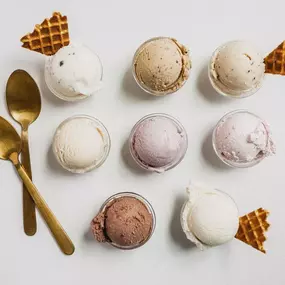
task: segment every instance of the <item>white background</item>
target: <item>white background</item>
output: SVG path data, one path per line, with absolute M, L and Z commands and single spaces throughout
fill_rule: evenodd
M 285 119 L 284 106 L 285 77 L 267 75 L 264 85 L 258 93 L 248 99 L 232 100 L 220 97 L 211 89 L 205 68 L 214 49 L 226 41 L 237 39 L 251 40 L 266 55 L 284 40 L 284 0 L 261 1 L 257 0 L 173 0 L 113 1 L 77 0 L 21 1 L 9 0 L 4 2 L 0 19 L 1 35 L 0 72 L 0 114 L 12 122 L 6 110 L 5 95 L 6 81 L 13 70 L 20 68 L 27 70 L 39 84 L 42 94 L 42 112 L 39 118 L 30 128 L 31 156 L 34 182 L 71 237 L 76 247 L 74 256 L 63 256 L 42 220 L 38 215 L 38 233 L 33 237 L 25 236 L 22 225 L 22 205 L 21 184 L 11 164 L 4 161 L 0 161 L 0 284 L 6 285 L 63 284 L 75 285 L 84 284 L 187 284 L 252 285 L 285 284 L 284 267 L 285 258 L 284 191 L 285 130 L 283 124 Z M 179 223 L 179 212 L 185 196 L 185 189 L 190 179 L 203 182 L 228 192 L 237 202 L 241 215 L 261 206 L 270 210 L 270 229 L 266 246 L 269 252 L 265 255 L 236 240 L 226 245 L 202 252 L 192 246 L 185 238 Z M 104 89 L 93 97 L 78 103 L 66 103 L 56 98 L 48 91 L 43 79 L 44 56 L 21 48 L 20 38 L 45 18 L 51 16 L 53 11 L 59 11 L 69 16 L 69 27 L 72 40 L 83 42 L 98 53 L 104 65 Z M 277 154 L 252 169 L 235 170 L 222 166 L 213 153 L 210 140 L 212 128 L 223 114 L 238 108 L 246 108 L 266 119 L 271 126 L 277 147 Z M 134 191 L 143 195 L 152 203 L 157 215 L 157 227 L 153 237 L 143 248 L 125 252 L 94 242 L 89 231 L 89 223 L 107 197 L 119 191 Z M 174 169 L 164 174 L 147 174 L 137 169 L 130 159 L 125 144 L 132 127 L 141 117 L 152 112 L 164 112 L 179 118 L 189 134 L 189 149 L 183 162 Z M 153 36 L 172 36 L 190 48 L 193 66 L 190 78 L 185 86 L 177 93 L 163 98 L 155 98 L 147 95 L 137 87 L 130 73 L 131 60 L 136 48 L 144 41 Z M 84 175 L 73 175 L 62 170 L 55 160 L 50 148 L 52 138 L 57 126 L 67 117 L 82 113 L 99 118 L 107 127 L 111 135 L 112 146 L 109 158 L 100 169 Z

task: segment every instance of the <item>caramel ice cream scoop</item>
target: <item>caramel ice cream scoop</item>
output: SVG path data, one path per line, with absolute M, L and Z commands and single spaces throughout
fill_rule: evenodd
M 179 43 L 175 39 L 163 37 L 151 39 L 141 45 L 138 49 L 135 55 L 133 65 L 135 78 L 137 82 L 145 91 L 154 95 L 165 95 L 176 91 L 181 88 L 188 78 L 191 66 L 188 49 Z

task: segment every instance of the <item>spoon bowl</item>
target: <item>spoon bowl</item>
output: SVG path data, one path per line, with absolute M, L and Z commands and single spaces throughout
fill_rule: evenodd
M 26 71 L 22 70 L 15 70 L 10 76 L 7 83 L 6 90 L 7 95 L 6 97 L 8 109 L 14 120 L 21 124 L 23 128 L 26 128 L 37 119 L 40 113 L 41 109 L 41 101 L 40 92 L 34 80 Z
M 21 149 L 21 140 L 18 134 L 12 126 L 6 120 L 1 117 L 0 118 L 0 159 L 6 160 L 10 159 L 11 155 L 14 153 L 20 153 Z

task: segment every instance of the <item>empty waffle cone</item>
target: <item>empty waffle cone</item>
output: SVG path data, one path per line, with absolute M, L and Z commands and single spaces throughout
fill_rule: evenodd
M 45 55 L 53 55 L 61 48 L 65 46 L 69 45 L 70 40 L 69 39 L 68 24 L 66 16 L 62 16 L 59 12 L 55 12 L 50 19 L 45 19 L 40 25 L 36 25 L 34 31 L 28 34 L 21 38 L 21 42 L 23 43 L 22 47 L 27 48 L 27 49 L 41 53 Z
M 265 73 L 284 75 L 285 75 L 285 41 L 284 41 L 275 49 L 264 59 L 265 67 Z
M 270 225 L 266 220 L 269 214 L 270 213 L 262 208 L 259 209 L 239 218 L 239 228 L 235 238 L 240 240 L 247 244 L 264 253 L 266 253 L 263 245 L 266 240 L 265 233 L 268 229 Z

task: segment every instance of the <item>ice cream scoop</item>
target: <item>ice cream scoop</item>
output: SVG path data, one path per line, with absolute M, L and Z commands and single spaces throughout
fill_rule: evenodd
M 134 127 L 131 133 L 129 141 L 130 151 L 132 156 L 139 166 L 147 170 L 158 172 L 163 172 L 172 168 L 179 164 L 183 158 L 187 150 L 188 144 L 187 135 L 183 125 L 174 118 L 165 114 L 151 114 L 141 119 Z
M 68 101 L 76 101 L 90 96 L 100 89 L 102 86 L 103 69 L 102 64 L 99 58 L 95 53 L 85 46 L 80 44 L 70 44 L 70 45 L 62 48 L 53 55 L 46 58 L 45 71 L 45 78 L 47 85 L 53 94 L 62 99 Z
M 209 67 L 209 78 L 214 88 L 220 94 L 237 98 L 242 98 L 247 97 L 255 93 L 260 88 L 264 78 L 265 68 L 263 61 L 263 57 L 259 51 L 250 43 L 245 41 L 231 41 L 219 47 L 214 53 L 211 59 Z
M 159 37 L 155 38 L 152 38 L 141 45 L 136 52 L 133 61 L 133 72 L 135 80 L 143 90 L 153 95 L 164 95 L 172 93 L 176 91 L 182 87 L 188 78 L 191 66 L 188 49 L 173 38 L 163 37 Z
M 62 100 L 71 101 L 75 101 L 86 98 L 91 95 L 102 87 L 102 81 L 103 71 L 102 64 L 98 56 L 87 47 L 81 44 L 70 43 L 68 24 L 67 16 L 63 16 L 58 12 L 54 12 L 52 17 L 44 20 L 41 24 L 37 24 L 33 32 L 27 34 L 21 38 L 22 46 L 30 50 L 41 53 L 47 56 L 45 66 L 45 80 L 47 85 L 51 92 Z
M 155 226 L 155 214 L 153 209 L 149 202 L 141 196 L 137 194 L 129 192 L 123 192 L 110 197 L 103 205 L 100 211 L 91 222 L 91 228 L 96 240 L 100 242 L 107 242 L 116 247 L 122 249 L 133 249 L 141 246 L 148 241 L 153 233 Z
M 191 184 L 187 189 L 188 198 L 183 207 L 181 213 L 181 224 L 187 238 L 194 243 L 195 243 L 198 248 L 203 249 L 209 247 L 221 245 L 230 241 L 235 237 L 239 226 L 239 219 L 238 210 L 236 205 L 232 198 L 225 193 L 219 190 L 209 188 L 205 186 Z
M 231 112 L 224 116 L 218 123 L 213 133 L 213 146 L 215 151 L 220 159 L 227 164 L 233 167 L 248 167 L 253 166 L 262 161 L 266 157 L 275 153 L 275 146 L 271 137 L 271 133 L 268 124 L 257 116 L 245 110 L 236 110 L 238 111 Z
M 65 120 L 57 129 L 53 141 L 53 150 L 56 157 L 61 166 L 67 170 L 76 173 L 84 173 L 99 167 L 105 162 L 110 150 L 110 138 L 107 130 L 99 120 L 85 115 L 78 115 Z

